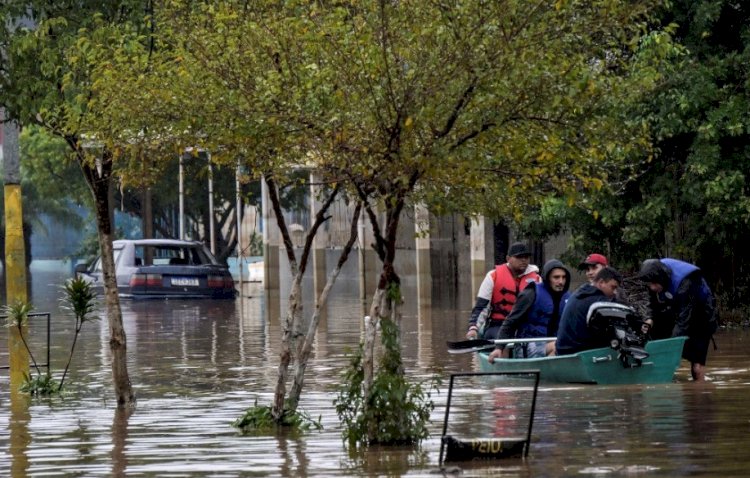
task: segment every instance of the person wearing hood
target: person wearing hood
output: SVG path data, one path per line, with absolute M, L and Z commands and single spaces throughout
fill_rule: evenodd
M 565 355 L 608 345 L 608 341 L 601 337 L 597 337 L 588 326 L 587 319 L 590 307 L 597 302 L 610 302 L 614 301 L 617 290 L 622 283 L 622 275 L 611 267 L 603 267 L 595 277 L 593 283 L 587 283 L 578 288 L 570 297 L 562 314 L 557 335 L 556 350 L 556 355 Z
M 469 327 L 466 335 L 467 339 L 475 339 L 480 335 L 484 338 L 495 339 L 503 321 L 507 317 L 516 301 L 518 295 L 529 283 L 541 281 L 538 267 L 529 263 L 531 254 L 526 244 L 521 242 L 516 242 L 510 246 L 506 258 L 507 262 L 497 266 L 485 276 L 477 294 L 475 305 L 471 313 L 469 321 Z
M 676 259 L 664 258 L 645 260 L 637 277 L 647 283 L 650 293 L 650 305 L 653 321 L 652 336 L 657 339 L 671 337 L 684 336 L 688 337 L 683 349 L 682 357 L 691 363 L 691 374 L 694 380 L 701 381 L 705 379 L 704 371 L 709 345 L 717 328 L 715 299 L 698 266 Z
M 552 259 L 543 266 L 543 282 L 529 284 L 519 295 L 513 309 L 503 322 L 498 335 L 498 339 L 545 337 L 556 336 L 560 318 L 570 294 L 569 290 L 571 273 L 560 260 Z M 548 350 L 546 342 L 532 342 L 523 344 L 517 344 L 514 350 L 514 357 L 521 358 L 543 357 L 554 350 L 552 344 Z M 504 346 L 498 345 L 489 357 L 489 362 L 493 363 L 494 359 L 504 355 Z

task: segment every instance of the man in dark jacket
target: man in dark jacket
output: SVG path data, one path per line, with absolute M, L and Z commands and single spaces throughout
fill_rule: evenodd
M 543 282 L 529 284 L 519 295 L 510 313 L 503 322 L 498 335 L 499 339 L 543 337 L 556 336 L 561 314 L 570 295 L 568 291 L 570 283 L 570 272 L 559 260 L 553 259 L 545 264 L 542 272 Z M 546 353 L 546 342 L 531 342 L 517 345 L 514 350 L 514 357 L 521 358 L 545 357 Z M 495 358 L 502 356 L 504 351 L 504 346 L 500 345 L 489 355 L 489 362 L 493 363 Z
M 608 345 L 608 338 L 598 337 L 588 328 L 587 318 L 591 305 L 598 302 L 612 302 L 618 288 L 622 283 L 622 276 L 614 269 L 610 267 L 605 267 L 597 273 L 592 284 L 588 283 L 581 286 L 571 295 L 562 314 L 557 335 L 556 348 L 557 355 L 564 355 L 571 354 L 581 351 Z
M 705 380 L 704 368 L 711 339 L 717 328 L 715 301 L 713 294 L 697 266 L 680 260 L 666 258 L 662 259 L 649 259 L 644 262 L 637 277 L 647 283 L 650 291 L 650 305 L 654 324 L 651 333 L 652 337 L 656 339 L 681 336 L 688 336 L 683 351 L 682 357 L 691 362 L 691 373 L 695 381 Z

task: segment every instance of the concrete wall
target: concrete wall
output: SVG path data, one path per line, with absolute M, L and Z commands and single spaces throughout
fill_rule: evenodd
M 486 274 L 495 264 L 495 246 L 492 221 L 484 218 L 469 219 L 459 215 L 437 217 L 418 206 L 406 208 L 401 217 L 397 241 L 397 271 L 404 281 L 415 281 L 403 286 L 416 289 L 419 307 L 446 308 L 464 310 L 472 307 L 478 287 Z M 328 213 L 331 217 L 322 227 L 315 244 L 313 273 L 314 290 L 320 292 L 322 282 L 335 263 L 336 250 L 340 250 L 349 238 L 354 206 L 339 199 L 332 206 Z M 372 247 L 373 237 L 369 218 L 362 214 L 358 229 L 359 238 L 346 269 L 351 270 L 352 262 L 356 261 L 356 275 L 359 281 L 360 299 L 367 300 L 374 291 L 380 271 L 380 263 Z M 265 229 L 278 229 L 274 221 L 263 225 L 265 236 L 278 242 L 266 245 L 266 251 L 275 255 L 265 267 L 268 274 L 270 263 L 282 268 L 266 286 L 278 290 L 280 280 L 283 297 L 287 262 L 276 234 Z M 294 224 L 293 241 L 300 248 L 312 217 L 320 203 L 307 197 L 310 210 L 307 214 L 298 212 L 285 214 L 288 224 Z M 558 257 L 567 247 L 567 237 L 560 237 L 543 244 L 535 245 L 535 259 L 540 269 L 547 258 Z M 519 239 L 511 232 L 506 242 L 510 243 Z M 265 218 L 272 218 L 272 214 L 264 208 Z M 381 227 L 385 219 L 381 213 Z M 569 265 L 573 272 L 576 265 Z M 497 246 L 507 248 L 508 244 Z
M 473 296 L 475 292 L 471 290 L 471 282 L 465 279 L 471 275 L 470 242 L 470 236 L 467 232 L 465 225 L 465 217 L 456 215 L 437 217 L 431 216 L 430 252 L 432 276 L 432 303 L 433 307 L 447 308 L 454 307 L 469 307 L 473 301 Z

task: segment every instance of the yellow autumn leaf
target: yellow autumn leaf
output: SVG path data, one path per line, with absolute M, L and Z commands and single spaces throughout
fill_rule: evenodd
M 548 151 L 544 151 L 538 155 L 538 160 L 541 162 L 543 162 L 547 160 L 552 158 L 552 154 Z

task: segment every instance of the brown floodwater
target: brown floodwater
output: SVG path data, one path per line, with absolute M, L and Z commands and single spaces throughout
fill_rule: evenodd
M 445 342 L 461 337 L 470 303 L 421 308 L 407 298 L 414 295 L 412 279 L 404 279 L 403 356 L 410 379 L 427 381 L 434 373 L 443 378 L 430 422 L 431 437 L 417 447 L 374 447 L 360 453 L 346 449 L 341 438 L 341 427 L 332 404 L 350 349 L 359 342 L 361 318 L 366 307 L 358 298 L 357 276 L 350 269 L 337 287 L 318 334 L 300 408 L 322 422 L 323 430 L 299 434 L 241 435 L 230 425 L 249 406 L 271 402 L 278 363 L 277 351 L 280 338 L 279 312 L 287 304 L 268 300 L 258 285 L 246 285 L 239 301 L 170 301 L 122 302 L 128 345 L 128 369 L 139 401 L 133 413 L 115 411 L 106 320 L 85 324 L 77 345 L 64 396 L 47 399 L 11 399 L 7 369 L 0 371 L 0 476 L 129 476 L 158 477 L 311 476 L 433 476 L 440 473 L 439 452 L 449 374 L 479 370 L 472 355 L 447 355 Z M 746 402 L 750 381 L 750 333 L 745 330 L 721 330 L 715 338 L 719 349 L 709 352 L 708 384 L 691 383 L 685 362 L 679 369 L 673 384 L 644 386 L 541 386 L 528 458 L 449 464 L 447 472 L 470 476 L 662 476 L 727 477 L 748 475 L 750 457 L 745 451 L 750 423 L 750 408 Z M 448 433 L 478 437 L 493 436 L 518 427 L 512 418 L 524 416 L 528 387 L 473 378 L 457 385 Z M 59 304 L 59 285 L 69 272 L 66 267 L 32 264 L 32 300 L 38 311 L 52 313 L 51 365 L 59 380 L 73 338 L 73 319 Z M 39 361 L 44 361 L 45 322 L 35 319 L 29 336 Z M 0 365 L 7 365 L 7 332 L 0 332 Z

